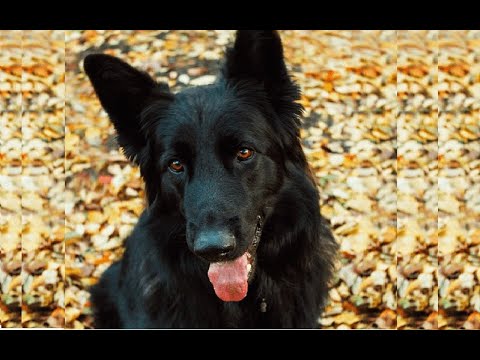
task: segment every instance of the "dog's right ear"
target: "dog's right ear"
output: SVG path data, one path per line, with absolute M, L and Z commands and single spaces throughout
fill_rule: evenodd
M 154 104 L 156 110 L 161 111 L 166 109 L 173 99 L 167 84 L 155 82 L 147 73 L 137 70 L 123 61 L 113 56 L 102 54 L 91 54 L 84 58 L 84 69 L 92 84 L 101 104 L 109 116 L 116 130 L 118 143 L 124 150 L 125 155 L 131 160 L 135 161 L 147 143 L 148 124 L 142 123 L 141 115 L 142 111 Z

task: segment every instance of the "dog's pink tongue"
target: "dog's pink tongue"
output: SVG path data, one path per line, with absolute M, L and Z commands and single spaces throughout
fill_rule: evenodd
M 211 263 L 209 267 L 208 274 L 209 279 L 213 286 L 216 294 L 220 299 L 226 302 L 235 301 L 240 301 L 246 296 L 248 288 L 248 273 L 247 266 L 248 262 L 246 252 L 244 255 L 232 261 L 225 262 Z

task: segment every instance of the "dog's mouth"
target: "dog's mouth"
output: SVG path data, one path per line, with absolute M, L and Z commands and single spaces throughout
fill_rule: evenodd
M 210 263 L 208 274 L 209 279 L 213 286 L 216 294 L 220 299 L 226 302 L 237 301 L 241 301 L 246 297 L 248 289 L 248 284 L 252 279 L 255 271 L 256 263 L 256 251 L 261 237 L 263 226 L 263 220 L 261 216 L 257 216 L 257 222 L 253 239 L 246 252 L 239 257 L 231 261 Z

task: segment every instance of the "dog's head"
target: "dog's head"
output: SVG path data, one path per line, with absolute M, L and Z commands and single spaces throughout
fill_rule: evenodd
M 299 89 L 289 77 L 284 61 L 281 40 L 276 31 L 238 31 L 233 47 L 227 49 L 225 64 L 216 84 L 191 88 L 174 95 L 168 90 L 168 85 L 154 81 L 150 76 L 111 56 L 99 54 L 86 56 L 84 67 L 104 108 L 114 125 L 118 135 L 118 141 L 127 157 L 137 163 L 145 180 L 149 206 L 158 212 L 176 212 L 184 217 L 188 248 L 210 264 L 209 276 L 218 296 L 226 301 L 240 301 L 246 294 L 247 280 L 251 278 L 255 264 L 255 254 L 264 221 L 274 203 L 285 176 L 287 161 L 306 163 L 298 139 L 298 129 L 302 107 L 295 101 L 299 99 Z

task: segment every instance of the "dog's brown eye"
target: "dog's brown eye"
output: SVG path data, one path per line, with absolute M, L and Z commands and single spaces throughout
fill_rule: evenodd
M 244 161 L 249 159 L 253 156 L 254 152 L 252 149 L 246 148 L 241 148 L 237 153 L 237 159 L 241 161 Z
M 175 173 L 179 173 L 183 171 L 184 169 L 184 167 L 182 163 L 178 160 L 172 160 L 169 165 L 169 169 L 173 172 Z

